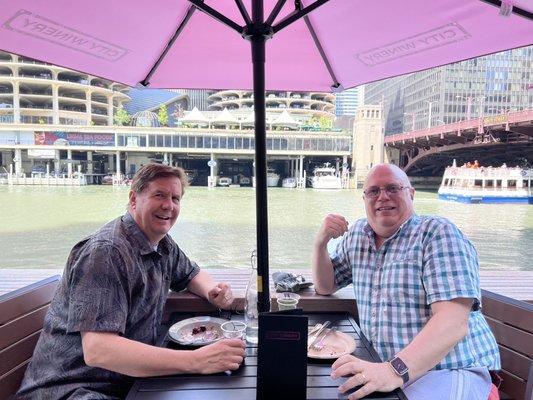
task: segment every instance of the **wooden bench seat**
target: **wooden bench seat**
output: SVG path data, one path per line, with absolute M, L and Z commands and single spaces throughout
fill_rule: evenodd
M 44 280 L 7 294 L 0 296 L 0 399 L 6 399 L 18 389 L 28 363 L 32 355 L 43 325 L 43 321 L 60 279 L 59 275 Z M 503 382 L 500 388 L 502 399 L 533 400 L 533 305 L 483 290 L 483 311 L 496 338 L 501 352 Z M 305 310 L 311 312 L 330 311 L 349 311 L 357 320 L 357 308 L 350 286 L 331 296 L 319 296 L 311 289 L 303 290 L 300 304 Z M 206 301 L 186 292 L 169 294 L 165 310 L 165 315 L 174 311 L 213 311 L 213 307 Z M 248 278 L 241 271 L 227 272 L 215 280 L 224 280 L 232 284 L 237 299 L 235 309 L 242 311 L 244 303 L 244 289 Z M 271 287 L 271 296 L 275 298 L 276 292 Z M 271 309 L 276 309 L 274 298 Z
M 491 292 L 482 289 L 482 311 L 486 318 L 499 346 L 502 365 L 501 376 L 503 380 L 500 389 L 501 399 L 533 400 L 533 304 L 520 301 Z
M 12 292 L 0 296 L 0 399 L 6 399 L 16 392 L 19 387 L 28 363 L 32 356 L 36 344 L 43 326 L 44 318 L 59 282 L 60 276 L 58 275 L 46 279 Z

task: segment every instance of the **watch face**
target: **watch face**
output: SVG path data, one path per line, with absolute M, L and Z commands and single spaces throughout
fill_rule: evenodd
M 390 361 L 390 362 L 394 369 L 399 375 L 404 375 L 407 371 L 408 373 L 408 368 L 406 365 L 400 358 L 396 357 Z

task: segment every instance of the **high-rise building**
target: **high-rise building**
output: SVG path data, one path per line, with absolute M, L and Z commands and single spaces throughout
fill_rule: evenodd
M 364 86 L 361 86 L 346 90 L 335 95 L 335 116 L 355 116 L 356 111 L 358 106 L 364 104 Z
M 113 125 L 114 110 L 131 99 L 128 94 L 129 88 L 125 85 L 61 67 L 44 63 L 25 57 L 0 51 L 0 123 L 28 124 L 99 125 Z
M 494 54 L 373 83 L 365 86 L 365 103 L 370 104 L 383 103 L 385 135 L 431 127 L 440 124 L 446 124 L 467 119 L 499 114 L 533 108 L 533 92 L 530 88 L 533 80 L 533 46 L 521 48 Z

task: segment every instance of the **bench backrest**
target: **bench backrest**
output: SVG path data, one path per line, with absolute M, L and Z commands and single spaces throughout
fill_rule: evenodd
M 533 400 L 533 304 L 520 301 L 488 291 L 482 289 L 482 296 L 483 312 L 498 342 L 502 364 L 502 376 L 503 380 L 500 390 L 511 398 L 519 400 Z
M 36 344 L 43 326 L 44 318 L 59 282 L 60 276 L 58 275 L 46 279 L 12 292 L 0 296 L 0 399 L 4 399 L 15 393 L 19 387 L 28 363 L 32 356 Z

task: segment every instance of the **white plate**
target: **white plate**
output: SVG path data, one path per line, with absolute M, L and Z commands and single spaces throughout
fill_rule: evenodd
M 213 343 L 223 338 L 222 329 L 221 331 L 220 325 L 228 320 L 206 316 L 201 316 L 183 320 L 176 323 L 169 328 L 169 335 L 170 339 L 182 345 L 191 346 L 201 346 Z M 192 333 L 194 329 L 200 330 L 196 333 Z M 201 328 L 204 327 L 205 331 Z
M 335 331 L 335 332 L 328 334 L 324 340 L 318 342 L 322 346 L 320 350 L 314 349 L 308 349 L 308 357 L 316 359 L 336 359 L 346 354 L 350 354 L 356 349 L 356 343 L 353 337 L 343 332 Z

